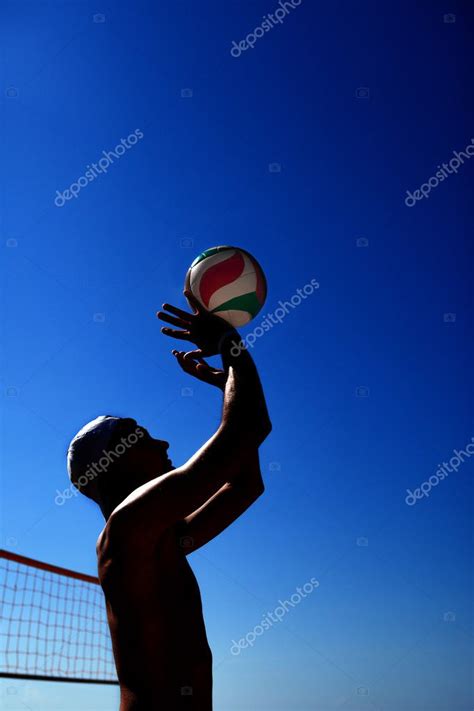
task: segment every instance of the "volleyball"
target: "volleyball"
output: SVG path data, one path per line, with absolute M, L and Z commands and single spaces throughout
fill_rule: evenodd
M 260 311 L 265 301 L 267 293 L 267 288 L 265 276 L 257 260 L 245 250 L 230 246 L 217 246 L 204 251 L 193 261 L 186 275 L 185 288 L 191 291 L 206 310 L 222 318 L 234 327 L 240 327 L 250 322 Z

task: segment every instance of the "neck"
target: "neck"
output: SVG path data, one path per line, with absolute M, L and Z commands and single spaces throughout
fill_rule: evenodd
M 120 504 L 124 501 L 131 492 L 131 490 L 125 490 L 127 491 L 100 492 L 98 503 L 106 521 L 108 520 L 115 509 Z

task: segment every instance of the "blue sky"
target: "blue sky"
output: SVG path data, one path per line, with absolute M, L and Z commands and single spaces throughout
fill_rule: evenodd
M 472 141 L 468 30 L 473 17 L 463 2 L 327 3 L 305 0 L 237 59 L 229 51 L 279 6 L 266 0 L 232 2 L 179 0 L 173 3 L 5 2 L 2 9 L 2 234 L 4 302 L 2 389 L 3 493 L 2 548 L 95 575 L 95 541 L 103 521 L 91 501 L 75 499 L 56 507 L 54 495 L 67 486 L 65 454 L 69 440 L 86 421 L 105 413 L 131 416 L 169 442 L 174 463 L 184 462 L 213 432 L 220 418 L 219 394 L 179 372 L 153 313 L 166 301 L 184 306 L 181 291 L 186 269 L 199 251 L 218 244 L 239 245 L 253 253 L 264 267 L 269 287 L 265 314 L 315 278 L 321 287 L 256 343 L 253 352 L 263 380 L 274 427 L 260 454 L 267 493 L 238 523 L 190 559 L 201 586 L 215 666 L 215 706 L 218 711 L 403 710 L 466 711 L 472 708 L 472 458 L 411 507 L 405 503 L 406 489 L 419 487 L 474 436 L 469 397 L 472 390 L 472 223 L 471 196 L 474 162 L 468 160 L 410 209 L 404 203 L 407 190 L 416 190 Z M 1 688 L 6 709 L 116 709 L 116 690 L 9 681 Z M 320 586 L 238 657 L 230 654 L 231 641 L 242 637 L 313 576 Z M 137 128 L 144 137 L 59 209 L 53 199 Z M 444 22 L 446 12 L 455 13 L 455 22 Z

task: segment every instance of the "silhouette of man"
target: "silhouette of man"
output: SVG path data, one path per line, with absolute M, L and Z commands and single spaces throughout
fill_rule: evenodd
M 132 418 L 100 417 L 82 429 L 71 443 L 68 454 L 68 468 L 71 480 L 82 492 L 98 503 L 106 519 L 106 524 L 97 541 L 99 577 L 104 594 L 121 694 L 120 711 L 212 711 L 212 656 L 206 636 L 199 587 L 185 556 L 215 537 L 241 515 L 264 491 L 257 449 L 272 430 L 257 370 L 247 350 L 235 347 L 241 341 L 238 333 L 219 317 L 209 314 L 189 292 L 185 292 L 193 314 L 164 303 L 157 317 L 176 328 L 161 328 L 165 335 L 195 343 L 198 349 L 190 352 L 172 351 L 178 363 L 186 373 L 223 390 L 223 409 L 220 423 L 214 435 L 181 467 L 174 468 L 167 456 L 168 443 L 154 438 Z M 203 358 L 218 353 L 222 356 L 223 370 L 212 368 Z

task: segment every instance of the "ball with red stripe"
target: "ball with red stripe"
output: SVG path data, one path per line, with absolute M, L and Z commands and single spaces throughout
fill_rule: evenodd
M 235 327 L 240 327 L 250 322 L 258 313 L 264 304 L 267 292 L 265 276 L 260 266 L 253 256 L 239 248 L 228 246 L 219 246 L 205 250 L 194 260 L 186 275 L 185 287 L 190 290 L 207 310 L 219 316 Z

